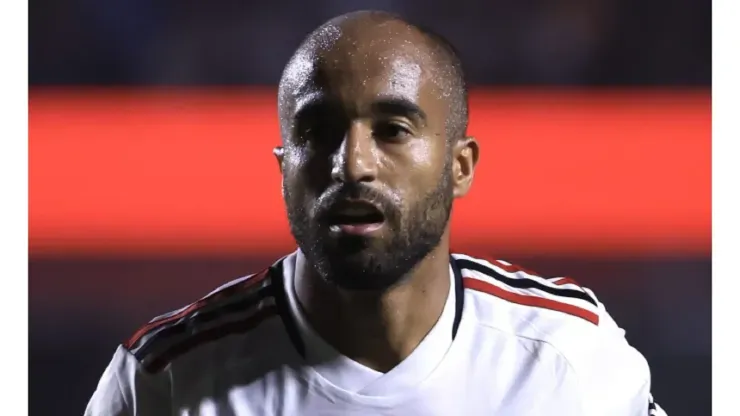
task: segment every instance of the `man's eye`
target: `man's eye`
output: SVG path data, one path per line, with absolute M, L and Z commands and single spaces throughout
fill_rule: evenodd
M 303 138 L 307 140 L 313 139 L 317 136 L 322 136 L 322 128 L 320 124 L 316 123 L 310 123 L 312 124 L 307 124 L 303 126 L 299 129 L 299 135 Z
M 325 135 L 326 125 L 320 120 L 312 120 L 308 121 L 303 121 L 298 124 L 297 132 L 299 137 L 303 140 L 307 141 L 314 140 L 321 137 Z
M 309 127 L 307 128 L 301 129 L 299 132 L 299 136 L 302 140 L 306 141 L 310 140 L 313 136 L 315 132 L 314 128 Z
M 394 140 L 398 140 L 406 138 L 412 134 L 410 130 L 404 126 L 400 124 L 396 123 L 378 123 L 373 126 L 373 132 L 374 136 L 383 139 Z
M 315 144 L 330 146 L 341 140 L 344 135 L 345 127 L 339 123 L 320 122 L 318 123 L 313 123 L 299 129 L 299 135 L 302 141 L 307 142 L 311 142 Z

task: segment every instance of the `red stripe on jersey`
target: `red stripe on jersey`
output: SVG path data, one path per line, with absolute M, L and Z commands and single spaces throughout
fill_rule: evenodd
M 168 323 L 182 318 L 202 308 L 208 304 L 221 297 L 229 296 L 240 290 L 249 288 L 263 281 L 268 275 L 269 268 L 261 272 L 254 275 L 241 284 L 237 284 L 214 293 L 192 304 L 180 312 L 176 314 L 150 322 L 139 329 L 122 345 L 129 350 L 145 335 L 149 332 Z
M 576 281 L 570 278 L 562 278 L 560 279 L 552 282 L 556 285 L 560 285 L 561 286 L 567 284 L 573 284 L 579 286 L 580 286 Z
M 545 298 L 540 297 L 523 295 L 507 291 L 496 286 L 475 278 L 463 277 L 463 285 L 465 288 L 489 294 L 514 303 L 547 309 L 564 313 L 581 318 L 598 326 L 599 320 L 598 315 L 585 309 L 579 307 Z
M 156 372 L 161 370 L 169 363 L 180 356 L 203 344 L 217 340 L 233 334 L 246 332 L 256 327 L 268 318 L 279 315 L 277 307 L 273 305 L 269 305 L 261 308 L 248 318 L 237 322 L 231 322 L 199 333 L 175 345 L 164 352 L 145 365 L 145 369 L 150 372 Z
M 540 274 L 518 265 L 512 264 L 506 264 L 498 260 L 485 259 L 494 265 L 502 269 L 507 272 L 514 273 L 519 272 L 523 272 L 535 277 L 541 277 L 547 280 L 556 285 L 561 286 L 567 284 L 572 284 L 577 286 L 582 289 L 582 288 L 578 282 L 570 278 L 565 277 L 561 278 L 554 278 L 556 279 L 542 277 Z
M 508 272 L 512 273 L 523 272 L 536 277 L 542 277 L 537 273 L 520 266 L 512 264 L 506 264 L 498 260 L 485 259 L 494 265 Z

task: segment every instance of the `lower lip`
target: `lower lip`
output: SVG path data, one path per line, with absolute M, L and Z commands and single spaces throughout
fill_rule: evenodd
M 384 223 L 380 223 L 358 224 L 339 224 L 330 226 L 330 231 L 347 235 L 365 236 L 373 233 L 379 230 L 383 227 Z

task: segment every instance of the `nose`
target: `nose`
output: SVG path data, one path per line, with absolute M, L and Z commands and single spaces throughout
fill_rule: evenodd
M 343 139 L 341 144 L 332 158 L 332 177 L 335 181 L 346 183 L 373 182 L 377 176 L 377 154 L 372 136 L 371 130 L 360 123 L 353 123 L 350 126 Z

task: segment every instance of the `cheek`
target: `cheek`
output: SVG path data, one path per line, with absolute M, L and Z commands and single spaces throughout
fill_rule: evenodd
M 303 182 L 305 179 L 306 175 L 301 172 L 305 170 L 305 159 L 302 158 L 294 152 L 286 152 L 284 162 L 282 176 L 284 197 L 294 200 L 304 193 L 305 186 Z
M 286 171 L 298 171 L 302 169 L 307 163 L 308 159 L 308 153 L 306 149 L 295 145 L 285 146 L 284 163 L 284 167 Z
M 437 150 L 429 141 L 423 140 L 425 141 L 419 141 L 412 147 L 412 151 L 410 153 L 411 158 L 410 159 L 412 164 L 420 171 L 428 171 L 438 164 L 437 157 Z
M 394 172 L 396 179 L 402 185 L 411 191 L 423 192 L 431 186 L 435 185 L 439 178 L 444 164 L 444 151 L 439 149 L 436 145 L 429 140 L 416 140 L 410 144 L 403 153 L 394 159 L 391 172 Z
M 307 187 L 312 189 L 317 187 L 321 180 L 325 175 L 325 167 L 320 158 L 312 156 L 308 150 L 304 149 L 297 149 L 286 152 L 283 173 L 283 180 L 293 186 Z
M 287 205 L 296 212 L 302 212 L 302 215 L 313 216 L 320 197 L 329 185 L 330 177 L 320 160 L 295 152 L 289 155 L 286 153 L 285 163 L 283 171 L 283 196 Z

